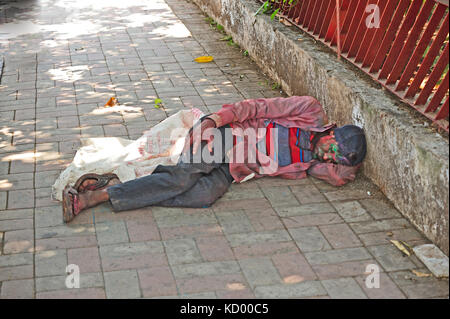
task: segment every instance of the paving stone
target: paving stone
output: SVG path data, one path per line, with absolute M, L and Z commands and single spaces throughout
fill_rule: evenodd
M 58 290 L 36 293 L 36 299 L 105 299 L 106 297 L 105 292 L 103 288 L 82 288 L 78 289 L 72 289 Z
M 426 268 L 418 268 L 414 270 L 427 275 L 428 276 L 418 276 L 410 270 L 405 270 L 390 272 L 388 274 L 391 279 L 400 287 L 419 284 L 431 284 L 436 283 L 440 281 L 449 281 L 445 279 L 438 279 L 432 275 L 430 271 Z
M 36 292 L 40 292 L 58 290 L 67 290 L 66 281 L 67 275 L 62 276 L 56 276 L 40 277 L 36 278 Z M 103 275 L 101 272 L 91 273 L 85 273 L 80 271 L 80 288 L 76 288 L 78 289 L 89 288 L 104 287 L 103 280 Z
M 308 263 L 304 256 L 298 253 L 287 253 L 275 255 L 271 257 L 273 263 L 277 269 L 281 277 L 283 282 L 287 284 L 293 284 L 305 281 L 313 280 L 317 278 L 317 277 L 310 265 Z
M 189 238 L 185 239 L 179 239 L 164 241 L 164 245 L 169 263 L 172 265 L 191 263 L 202 262 L 203 260 L 194 240 Z
M 218 299 L 254 299 L 255 297 L 254 293 L 250 289 L 246 288 L 238 287 L 240 289 L 228 290 L 219 290 L 215 292 Z
M 227 234 L 242 233 L 253 232 L 254 230 L 250 221 L 244 210 L 239 210 L 241 211 L 221 212 L 216 213 L 217 218 L 219 222 L 222 227 L 223 232 Z
M 392 271 L 417 268 L 416 266 L 409 257 L 403 255 L 397 248 L 392 245 L 381 245 L 377 246 L 371 246 L 367 248 L 374 256 L 384 269 L 389 272 Z
M 143 297 L 148 298 L 152 297 L 165 296 L 176 295 L 177 291 L 176 284 L 171 271 L 169 267 L 165 266 L 159 267 L 153 267 L 146 269 L 142 269 L 138 270 L 138 274 L 140 285 L 142 291 Z
M 6 209 L 7 201 L 7 192 L 0 192 L 0 210 L 4 210 Z
M 239 264 L 235 261 L 219 261 L 221 262 L 216 262 L 198 263 L 178 265 L 173 265 L 171 268 L 175 278 L 188 278 L 205 276 L 220 275 L 240 273 L 240 269 Z
M 10 210 L 0 211 L 0 221 L 5 220 L 15 220 L 28 219 L 33 218 L 33 209 L 19 209 L 17 210 Z
M 379 286 L 378 288 L 376 287 L 369 288 L 366 284 L 366 276 L 360 276 L 355 278 L 355 279 L 368 297 L 371 299 L 405 299 L 406 297 L 393 281 L 389 277 L 386 273 L 380 273 Z
M 431 283 L 433 284 L 427 283 L 413 285 L 403 286 L 402 289 L 408 298 L 419 299 L 428 298 L 439 297 L 443 296 L 448 298 L 449 290 L 449 285 L 448 281 L 439 281 L 441 282 Z
M 404 241 L 410 244 L 417 241 L 425 240 L 424 236 L 414 229 L 412 228 L 408 228 L 406 229 L 399 229 L 390 231 L 374 232 L 376 233 L 359 234 L 358 236 L 365 246 L 377 245 L 388 244 L 391 240 L 395 240 Z
M 330 202 L 331 201 L 339 201 L 350 200 L 361 199 L 365 199 L 369 198 L 369 196 L 366 190 L 355 189 L 351 189 L 349 188 L 347 189 L 342 189 L 334 191 L 329 192 L 325 192 L 324 194 Z
M 304 204 L 319 203 L 326 202 L 327 200 L 324 196 L 318 189 L 314 187 L 301 185 L 298 186 L 290 186 L 292 192 L 296 197 L 301 204 L 306 205 Z
M 355 261 L 350 261 L 332 264 L 321 264 L 311 266 L 317 275 L 321 280 L 328 279 L 336 279 L 342 277 L 352 277 L 360 275 L 366 274 L 366 270 L 369 265 L 375 265 L 382 269 L 375 260 L 371 259 L 367 260 Z
M 354 248 L 348 248 L 333 250 L 317 252 L 310 252 L 304 254 L 306 258 L 311 265 L 334 264 L 341 263 L 349 261 L 366 260 L 372 258 L 372 257 L 365 248 L 359 247 Z
M 270 202 L 273 207 L 281 207 L 298 206 L 299 204 L 296 198 L 288 186 L 266 187 L 262 186 L 261 188 L 264 193 L 266 197 Z
M 36 239 L 45 239 L 52 238 L 82 236 L 87 236 L 95 234 L 95 228 L 91 225 L 66 225 L 62 226 L 46 227 L 40 228 L 36 228 Z
M 275 209 L 279 215 L 279 216 L 284 217 L 300 216 L 314 214 L 330 213 L 334 213 L 335 209 L 328 203 L 312 203 L 308 204 L 300 205 L 293 207 L 276 207 Z
M 8 209 L 32 208 L 34 207 L 34 190 L 29 189 L 27 190 L 19 190 L 9 191 L 8 194 Z
M 1 290 L 0 299 L 30 299 L 34 297 L 34 279 L 25 279 L 23 280 L 17 280 L 5 281 L 2 283 Z
M 14 230 L 28 229 L 33 228 L 33 219 L 17 219 L 15 220 L 12 219 L 8 220 L 0 220 L 0 231 L 2 232 Z
M 375 219 L 397 218 L 401 217 L 401 215 L 395 208 L 392 204 L 388 203 L 384 200 L 380 199 L 365 199 L 361 200 L 358 200 Z
M 227 275 L 203 276 L 201 277 L 176 279 L 177 286 L 179 290 L 180 298 L 187 294 L 221 290 L 229 291 L 248 288 L 245 278 L 240 274 L 229 274 Z
M 104 245 L 120 243 L 128 242 L 129 240 L 127 230 L 124 221 L 113 221 L 111 222 L 106 222 L 96 223 L 95 227 L 96 231 L 97 239 L 100 245 Z
M 204 292 L 200 293 L 184 294 L 180 294 L 179 296 L 179 299 L 217 299 L 217 296 L 215 292 Z
M 135 269 L 167 265 L 167 258 L 164 252 L 162 243 L 157 241 L 151 241 L 147 242 L 128 243 L 100 246 L 100 254 L 103 271 L 110 271 L 128 269 Z
M 322 280 L 321 282 L 330 296 L 331 298 L 346 299 L 367 299 L 367 297 L 363 291 L 357 283 L 353 278 L 341 278 L 337 279 Z
M 316 296 L 322 296 L 328 294 L 319 281 L 306 281 L 301 283 L 291 284 L 282 284 L 259 287 L 255 287 L 255 296 L 258 298 L 270 299 L 287 298 L 302 298 Z
M 217 261 L 221 261 L 230 260 L 234 259 L 233 251 L 231 249 L 228 242 L 224 236 L 212 236 L 210 237 L 200 237 L 195 239 L 198 248 L 203 259 L 203 260 L 211 262 Z
M 447 277 L 448 279 L 449 273 L 449 259 L 438 247 L 433 244 L 427 244 L 414 247 L 413 250 L 415 254 L 427 267 L 436 277 Z
M 36 227 L 46 227 L 59 226 L 64 224 L 62 216 L 62 211 L 60 206 L 55 206 L 51 207 L 47 207 L 37 208 L 35 210 L 35 219 Z
M 285 242 L 291 240 L 290 236 L 286 230 L 275 230 L 273 231 L 255 232 L 243 234 L 233 234 L 225 235 L 230 243 L 231 247 L 235 247 L 243 245 L 249 245 L 263 243 Z
M 79 268 L 80 274 L 89 273 L 100 272 L 101 270 L 99 253 L 97 247 L 88 247 L 86 248 L 78 248 L 68 249 L 67 252 L 68 264 L 76 264 Z
M 362 245 L 360 241 L 356 235 L 355 235 L 347 224 L 335 224 L 333 225 L 328 225 L 320 226 L 319 228 L 333 248 L 339 249 L 340 248 L 357 247 Z
M 412 227 L 408 221 L 402 218 L 400 219 L 391 219 L 381 220 L 362 222 L 353 223 L 349 223 L 350 226 L 356 234 L 369 233 L 373 232 L 386 231 L 394 230 L 399 229 L 411 228 Z
M 300 228 L 290 228 L 289 232 L 293 238 L 296 242 L 302 252 L 306 252 L 326 250 L 332 249 L 328 242 L 320 231 L 317 227 L 302 227 Z
M 284 225 L 276 212 L 271 208 L 263 210 L 255 209 L 246 209 L 244 210 L 255 232 L 256 231 L 267 231 L 279 229 L 284 229 Z
M 72 237 L 51 238 L 45 239 L 37 239 L 35 246 L 36 251 L 52 250 L 66 248 L 76 248 L 97 246 L 97 241 L 96 236 L 76 236 Z
M 207 237 L 212 236 L 223 235 L 222 229 L 219 224 L 215 223 L 216 224 L 208 224 L 196 226 L 187 226 L 173 227 L 169 227 L 159 228 L 162 240 L 179 239 L 184 238 Z
M 347 222 L 360 222 L 365 221 L 372 220 L 372 218 L 362 206 L 356 201 L 350 201 L 346 202 L 333 202 L 333 204 L 336 209 L 341 217 Z
M 264 243 L 248 245 L 245 245 L 233 247 L 234 254 L 236 258 L 240 259 L 256 257 L 269 256 L 274 256 L 279 254 L 292 253 L 298 252 L 298 248 L 292 240 L 288 242 L 282 242 Z
M 66 250 L 52 250 L 35 253 L 35 273 L 37 277 L 61 275 L 66 274 L 66 268 L 68 264 L 67 261 L 67 255 Z
M 122 271 L 105 272 L 104 274 L 106 297 L 112 299 L 126 299 L 137 298 L 141 297 L 141 292 L 140 292 L 138 276 L 136 270 L 120 270 Z
M 338 224 L 344 222 L 339 215 L 334 213 L 315 214 L 300 216 L 295 216 L 283 218 L 281 219 L 287 228 L 296 228 L 310 226 L 318 226 L 323 225 Z
M 33 252 L 34 242 L 34 233 L 33 229 L 26 229 L 24 230 L 20 230 L 8 231 L 4 233 L 4 237 L 3 254 L 12 254 L 29 252 Z
M 152 218 L 145 218 L 147 219 L 133 220 L 126 221 L 127 228 L 129 237 L 131 242 L 144 241 L 157 240 L 161 240 L 160 236 L 159 231 L 155 222 Z
M 256 286 L 265 285 L 277 284 L 283 282 L 277 270 L 273 264 L 270 258 L 257 258 L 243 259 L 238 261 L 246 278 L 252 288 Z
M 20 254 L 4 255 L 0 255 L 0 267 L 9 267 L 22 265 L 26 265 L 33 264 L 33 259 L 34 261 L 33 254 L 31 253 L 18 253 Z
M 0 281 L 16 280 L 33 278 L 34 275 L 33 270 L 33 265 L 23 265 L 19 266 L 14 266 L 4 267 L 0 268 Z
M 213 210 L 205 210 L 194 213 L 187 214 L 181 209 L 177 208 L 163 209 L 157 209 L 152 209 L 153 215 L 156 221 L 157 225 L 161 228 L 170 227 L 193 226 L 216 223 L 217 221 L 212 211 Z

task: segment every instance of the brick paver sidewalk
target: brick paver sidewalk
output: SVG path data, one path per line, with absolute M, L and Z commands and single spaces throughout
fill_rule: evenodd
M 224 104 L 250 98 L 281 96 L 280 92 L 272 90 L 272 82 L 260 72 L 255 64 L 238 49 L 221 40 L 225 35 L 210 27 L 200 9 L 186 0 L 140 0 L 76 1 L 48 0 L 39 8 L 39 2 L 0 1 L 0 53 L 5 59 L 0 91 L 0 297 L 47 298 L 139 298 L 143 297 L 194 298 L 288 298 L 292 297 L 349 298 L 403 298 L 448 297 L 448 281 L 413 275 L 412 269 L 429 273 L 415 256 L 406 257 L 390 243 L 390 239 L 404 240 L 411 246 L 427 242 L 393 207 L 376 187 L 361 176 L 351 185 L 335 188 L 312 178 L 296 181 L 268 178 L 236 185 L 210 209 L 151 208 L 114 214 L 106 204 L 84 213 L 68 226 L 62 223 L 61 204 L 50 199 L 51 186 L 61 171 L 71 161 L 83 137 L 118 136 L 135 139 L 146 129 L 181 109 L 195 106 L 206 112 L 216 111 Z M 67 289 L 65 285 L 67 264 L 78 264 L 81 274 L 81 289 Z M 381 272 L 381 287 L 371 290 L 365 286 L 366 268 L 368 264 L 376 264 Z M 129 107 L 120 112 L 106 111 L 102 106 L 110 96 L 116 96 L 121 104 Z M 200 65 L 192 60 L 201 55 L 214 55 L 215 62 Z M 153 105 L 156 98 L 162 98 L 165 107 L 157 110 Z

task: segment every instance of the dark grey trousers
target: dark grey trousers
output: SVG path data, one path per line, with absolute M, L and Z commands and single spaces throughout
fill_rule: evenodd
M 226 192 L 233 180 L 229 170 L 229 165 L 226 160 L 225 150 L 221 160 L 213 163 L 192 163 L 192 145 L 189 151 L 191 162 L 186 162 L 185 157 L 181 156 L 179 163 L 174 166 L 159 165 L 151 175 L 146 176 L 120 184 L 115 185 L 107 189 L 114 211 L 121 211 L 141 208 L 149 206 L 182 207 L 203 208 L 211 205 Z M 218 128 L 222 134 L 222 145 L 225 149 L 225 127 Z M 207 147 L 206 143 L 202 143 L 201 149 Z M 200 148 L 196 154 L 200 155 Z

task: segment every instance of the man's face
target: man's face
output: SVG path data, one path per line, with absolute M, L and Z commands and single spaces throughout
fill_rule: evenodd
M 315 158 L 322 162 L 326 162 L 337 163 L 343 159 L 343 158 L 339 152 L 338 144 L 334 136 L 334 132 L 332 131 L 328 135 L 321 137 L 317 142 L 314 151 L 314 158 Z

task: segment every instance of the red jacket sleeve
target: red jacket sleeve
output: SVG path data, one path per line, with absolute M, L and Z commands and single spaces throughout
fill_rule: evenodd
M 217 112 L 213 118 L 215 120 L 218 127 L 234 122 L 242 122 L 254 119 L 278 119 L 291 122 L 300 122 L 302 127 L 308 126 L 313 127 L 322 127 L 327 121 L 327 117 L 321 105 L 315 98 L 308 96 L 294 96 L 286 98 L 254 99 L 241 101 L 233 104 L 226 104 Z

